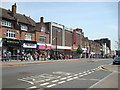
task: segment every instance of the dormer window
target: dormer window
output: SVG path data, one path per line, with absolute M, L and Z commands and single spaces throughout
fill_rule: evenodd
M 28 27 L 24 25 L 21 25 L 21 30 L 27 31 L 28 29 Z
M 2 26 L 11 27 L 11 22 L 6 21 L 2 21 L 1 24 Z
M 41 31 L 44 32 L 45 32 L 45 27 L 41 27 Z

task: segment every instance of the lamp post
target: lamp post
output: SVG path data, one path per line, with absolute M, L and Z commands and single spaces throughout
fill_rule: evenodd
M 58 37 L 57 39 L 58 33 L 59 32 L 61 31 L 56 30 L 56 59 L 58 59 L 57 56 L 57 41 Z

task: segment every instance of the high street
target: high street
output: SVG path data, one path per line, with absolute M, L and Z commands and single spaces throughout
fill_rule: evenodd
M 2 88 L 17 88 L 34 89 L 41 90 L 45 88 L 118 88 L 118 76 L 120 72 L 118 70 L 118 65 L 112 65 L 112 59 L 78 59 L 74 60 L 59 60 L 43 61 L 19 62 L 14 62 L 13 61 L 14 65 L 10 62 L 6 63 L 7 62 L 3 62 L 2 71 Z M 104 81 L 104 83 L 105 84 L 101 84 L 102 81 Z M 108 83 L 111 86 L 107 86 Z M 112 85 L 111 82 L 114 82 Z M 106 78 L 108 77 L 109 79 Z M 110 78 L 113 77 L 115 78 Z M 107 80 L 105 81 L 103 80 Z M 109 77 L 110 76 L 112 77 Z M 110 81 L 111 80 L 113 81 Z M 107 85 L 106 83 L 107 82 Z

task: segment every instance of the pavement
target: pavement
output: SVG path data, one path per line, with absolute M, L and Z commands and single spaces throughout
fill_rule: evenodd
M 120 65 L 114 65 L 108 64 L 110 65 L 102 65 L 99 67 L 100 69 L 105 71 L 112 72 L 112 73 L 108 75 L 108 76 L 99 81 L 90 87 L 91 88 L 120 88 L 119 84 L 118 86 L 120 74 Z M 29 65 L 36 64 L 51 63 L 61 62 L 70 61 L 75 61 L 79 60 L 84 61 L 96 61 L 107 60 L 105 59 L 96 59 L 98 60 L 92 59 L 70 59 L 66 60 L 51 60 L 41 61 L 37 61 L 31 60 L 27 61 L 13 60 L 5 62 L 0 62 L 0 67 L 5 67 L 14 66 Z
M 110 72 L 113 72 L 106 77 L 101 80 L 90 87 L 91 88 L 118 88 L 118 90 L 120 90 L 120 84 L 119 86 L 120 76 L 120 65 L 115 65 L 109 64 L 111 65 L 103 65 L 99 66 L 101 67 L 101 71 L 102 70 Z

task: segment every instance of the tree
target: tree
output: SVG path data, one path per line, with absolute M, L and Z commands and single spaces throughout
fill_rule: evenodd
M 76 51 L 77 54 L 82 54 L 83 52 L 82 47 L 81 49 L 80 45 L 78 45 L 78 49 Z

